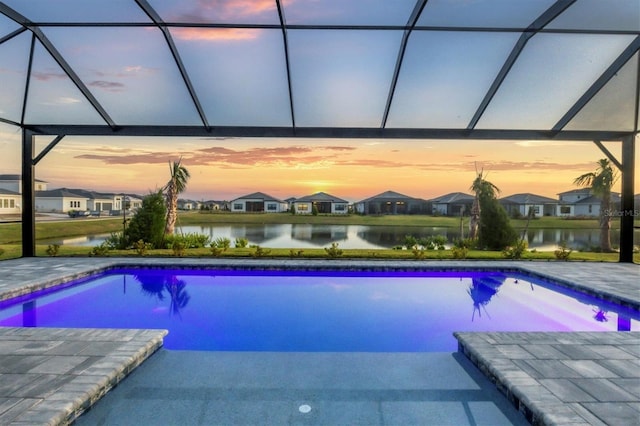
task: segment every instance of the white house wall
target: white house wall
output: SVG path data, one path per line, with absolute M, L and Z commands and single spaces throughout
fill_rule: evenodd
M 87 199 L 85 198 L 66 197 L 58 198 L 53 198 L 35 197 L 35 210 L 38 212 L 58 212 L 65 213 L 73 210 L 76 211 L 87 211 Z
M 12 214 L 21 213 L 21 196 L 19 195 L 4 194 L 0 194 L 0 214 Z

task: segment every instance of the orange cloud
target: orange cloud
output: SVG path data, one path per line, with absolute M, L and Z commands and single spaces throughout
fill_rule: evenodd
M 249 19 L 255 20 L 260 15 L 276 15 L 276 3 L 272 0 L 199 0 L 195 2 L 190 10 L 179 9 L 175 9 L 175 13 L 170 13 L 167 20 L 172 21 L 198 23 L 210 23 L 215 22 L 232 23 L 245 22 Z
M 199 28 L 184 27 L 173 29 L 171 32 L 176 38 L 189 41 L 208 41 L 212 42 L 223 41 L 231 41 L 252 40 L 258 38 L 262 30 L 258 29 L 238 28 Z

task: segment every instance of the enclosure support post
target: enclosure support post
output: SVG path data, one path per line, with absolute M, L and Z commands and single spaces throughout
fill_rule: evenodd
M 32 131 L 22 128 L 22 185 L 21 189 L 22 195 L 22 257 L 33 257 L 36 255 L 35 250 L 35 208 L 34 203 L 35 193 L 34 195 L 35 168 L 33 163 L 34 145 L 34 134 Z
M 621 190 L 620 227 L 620 243 L 619 262 L 629 263 L 633 263 L 634 227 L 634 216 L 639 213 L 635 210 L 634 203 L 634 186 L 635 154 L 635 136 L 631 135 L 622 139 L 622 175 Z

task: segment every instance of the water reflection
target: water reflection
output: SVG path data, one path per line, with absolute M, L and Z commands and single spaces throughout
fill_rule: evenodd
M 212 240 L 223 237 L 233 241 L 237 238 L 246 238 L 250 243 L 269 248 L 310 248 L 325 247 L 335 242 L 342 248 L 353 249 L 370 249 L 391 248 L 402 245 L 406 235 L 411 235 L 419 239 L 436 236 L 446 236 L 449 246 L 461 236 L 459 228 L 395 226 L 333 225 L 299 224 L 251 224 L 247 225 L 236 224 L 232 225 L 196 225 L 179 227 L 179 233 L 194 233 L 208 235 Z M 537 229 L 527 231 L 526 235 L 530 249 L 541 251 L 552 251 L 558 248 L 559 243 L 566 242 L 568 247 L 577 250 L 587 250 L 593 247 L 599 247 L 600 231 L 596 229 Z M 103 234 L 62 240 L 41 241 L 42 244 L 51 244 L 93 246 L 103 243 L 109 235 Z M 614 246 L 619 244 L 619 232 L 611 232 L 612 242 Z M 640 230 L 634 230 L 634 239 L 640 242 Z
M 486 307 L 490 302 L 494 295 L 498 293 L 500 287 L 505 281 L 506 277 L 502 276 L 492 276 L 489 275 L 476 278 L 472 278 L 472 282 L 467 291 L 467 292 L 473 301 L 473 308 L 472 321 L 474 321 L 477 312 L 479 318 L 482 317 L 482 311 L 486 314 L 489 319 L 491 318 Z
M 186 290 L 186 282 L 173 275 L 159 274 L 150 274 L 134 275 L 134 278 L 140 283 L 142 292 L 161 301 L 165 301 L 165 291 L 168 295 L 170 304 L 169 307 L 169 314 L 181 317 L 181 310 L 186 307 L 191 297 Z

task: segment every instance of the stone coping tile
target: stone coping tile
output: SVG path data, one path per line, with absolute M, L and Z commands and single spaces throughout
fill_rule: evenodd
M 166 330 L 67 329 L 45 328 L 0 328 L 0 365 L 12 364 L 21 371 L 1 374 L 2 382 L 10 386 L 0 386 L 0 424 L 14 425 L 29 424 L 68 425 L 152 354 L 161 347 Z M 13 350 L 29 347 L 29 354 L 11 355 Z M 92 355 L 78 355 L 78 351 L 89 351 Z M 66 346 L 71 349 L 67 351 L 60 349 Z M 90 349 L 92 344 L 96 345 L 95 349 Z
M 507 332 L 475 333 L 453 333 L 458 340 L 459 348 L 497 387 L 533 425 L 616 424 L 640 424 L 640 412 L 635 408 L 640 406 L 639 359 L 627 356 L 632 352 L 622 350 L 623 347 L 640 345 L 640 332 L 563 332 L 553 347 L 558 350 L 558 359 L 550 359 L 551 351 L 528 350 L 541 342 L 548 342 L 549 333 L 511 333 Z M 580 346 L 597 347 L 598 353 L 613 354 L 617 359 L 605 359 L 593 356 L 594 351 L 574 350 Z M 524 357 L 525 352 L 511 350 L 515 342 L 531 355 L 528 359 Z M 517 359 L 509 359 L 510 354 L 518 354 Z M 513 366 L 520 369 L 514 371 Z M 608 341 L 608 346 L 602 343 Z

